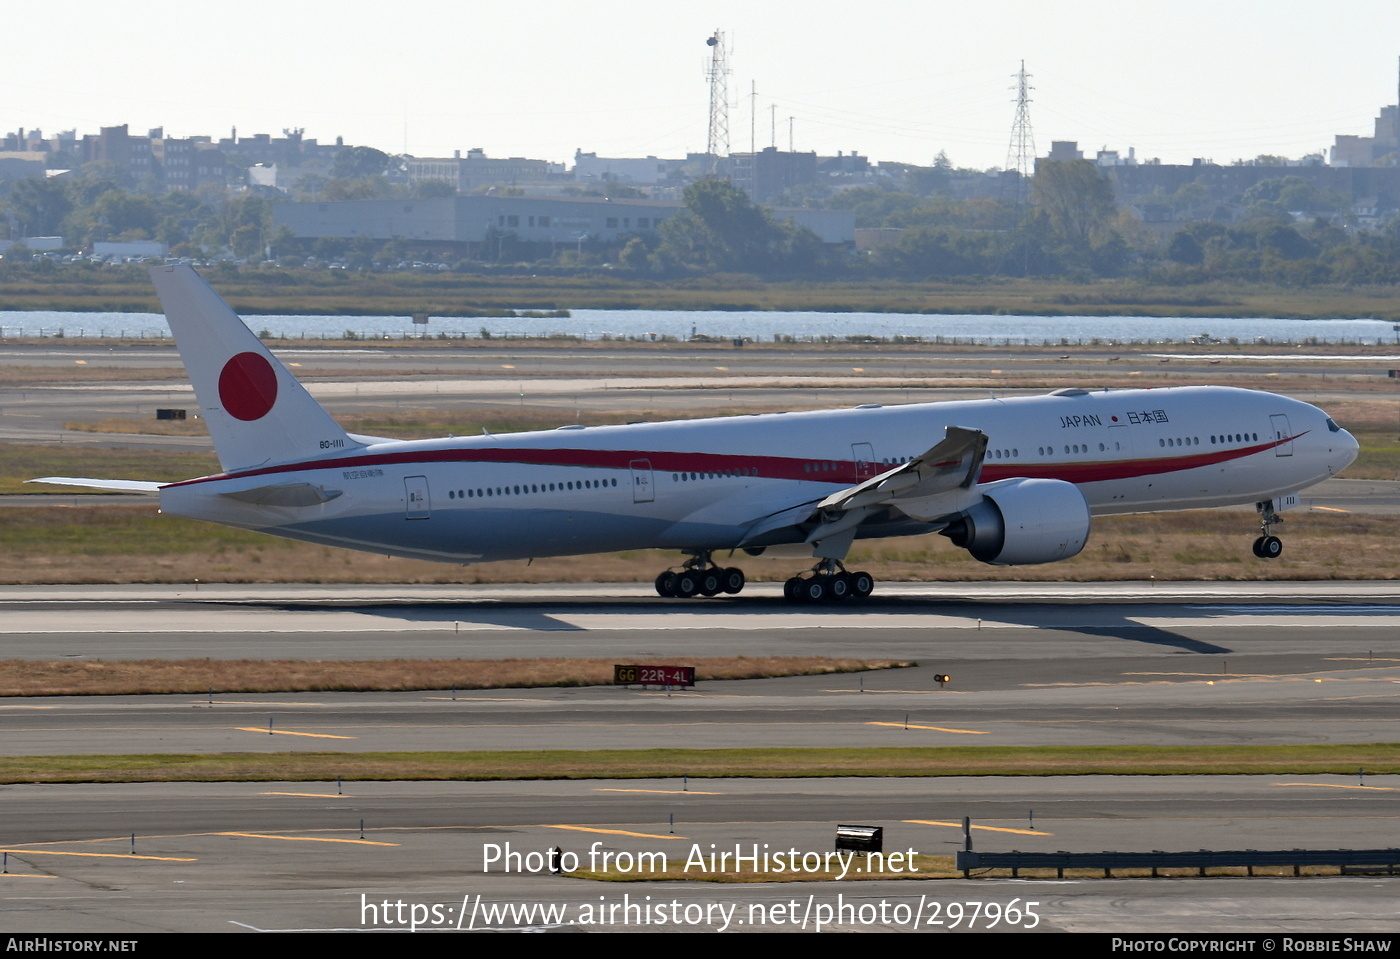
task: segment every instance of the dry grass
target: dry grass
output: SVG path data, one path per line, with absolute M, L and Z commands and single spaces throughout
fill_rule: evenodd
M 679 554 L 648 550 L 620 553 L 479 564 L 463 568 L 314 545 L 157 514 L 151 505 L 9 509 L 0 528 L 0 584 L 105 583 L 275 582 L 453 584 L 611 582 L 649 583 L 661 570 L 679 563 Z M 1043 566 L 1005 568 L 982 565 L 938 535 L 858 543 L 847 563 L 885 581 L 926 581 L 1307 580 L 1400 578 L 1400 555 L 1390 546 L 1400 538 L 1400 516 L 1291 512 L 1280 532 L 1287 544 L 1283 557 L 1269 562 L 1255 558 L 1248 547 L 1257 533 L 1257 519 L 1247 509 L 1103 517 L 1096 519 L 1088 547 L 1075 559 Z M 753 581 L 780 581 L 811 565 L 806 559 L 742 556 L 735 559 Z
M 75 364 L 71 366 L 40 366 L 6 365 L 0 373 L 0 383 L 7 387 L 38 385 L 55 385 L 96 383 L 173 381 L 181 385 L 188 382 L 185 371 L 178 367 L 162 367 L 146 368 L 97 365 L 93 364 Z M 7 339 L 7 343 L 22 343 L 27 341 Z M 47 346 L 52 341 L 36 341 Z M 171 345 L 168 340 L 162 345 Z
M 171 482 L 219 472 L 219 462 L 212 452 L 184 452 L 127 448 L 109 449 L 85 445 L 23 444 L 7 443 L 0 447 L 0 494 L 73 494 L 73 488 L 59 489 L 53 486 L 26 485 L 25 481 L 41 476 L 56 475 Z M 114 502 L 121 502 L 122 496 L 113 493 Z M 7 516 L 7 524 L 14 518 Z
M 342 776 L 345 780 L 493 781 L 498 780 L 739 778 L 781 779 L 792 778 L 1096 775 L 1352 775 L 1359 766 L 1378 776 L 1400 773 L 1400 746 L 1385 743 L 1258 746 L 1127 747 L 893 747 L 889 748 L 617 749 L 371 753 L 317 752 L 31 756 L 0 757 L 0 782 L 330 781 Z
M 203 420 L 198 418 L 179 420 L 159 420 L 152 418 L 135 419 L 110 417 L 94 421 L 73 421 L 64 423 L 64 428 L 72 431 L 101 433 L 179 436 L 207 436 L 208 432 Z
M 249 693 L 304 691 L 374 691 L 564 687 L 612 685 L 614 660 L 546 658 L 494 660 L 384 660 L 356 661 L 254 660 L 154 660 L 97 662 L 0 660 L 0 696 L 36 696 Z M 730 680 L 842 673 L 908 667 L 909 662 L 823 657 L 737 657 L 686 660 L 696 669 L 696 681 Z

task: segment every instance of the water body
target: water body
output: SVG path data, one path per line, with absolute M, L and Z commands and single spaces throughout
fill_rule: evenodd
M 364 340 L 426 336 L 478 338 L 482 336 L 572 336 L 590 339 L 689 339 L 693 334 L 726 339 L 742 336 L 761 343 L 790 338 L 806 341 L 868 336 L 886 340 L 903 337 L 942 342 L 1026 345 L 1077 345 L 1094 343 L 1185 343 L 1206 335 L 1215 340 L 1245 343 L 1344 343 L 1368 345 L 1395 342 L 1394 323 L 1377 320 L 1298 320 L 1263 318 L 1169 318 L 1102 316 L 935 315 L 883 313 L 765 312 L 609 310 L 576 310 L 564 318 L 484 318 L 430 317 L 427 326 L 413 324 L 410 316 L 254 316 L 246 319 L 252 330 L 287 339 L 341 339 L 349 332 Z M 162 314 L 0 310 L 0 337 L 57 336 L 91 338 L 164 338 L 170 335 Z

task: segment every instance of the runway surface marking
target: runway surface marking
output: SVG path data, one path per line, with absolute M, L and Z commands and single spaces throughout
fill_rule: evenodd
M 639 692 L 639 697 L 689 698 L 726 699 L 752 698 L 739 694 L 718 694 L 702 692 L 664 691 L 649 691 L 643 690 Z
M 1193 677 L 1219 679 L 1239 679 L 1278 678 L 1287 674 L 1228 673 L 1224 672 L 1212 672 L 1208 673 L 1198 672 L 1153 671 L 1135 671 L 1123 673 L 1126 676 L 1170 676 Z
M 15 848 L 0 848 L 0 852 L 18 855 L 34 855 L 65 856 L 95 858 L 112 858 L 126 860 L 139 860 L 185 862 L 198 862 L 198 858 L 185 858 L 138 855 L 127 853 L 91 853 Z
M 35 879 L 56 879 L 61 878 L 57 876 L 37 874 L 4 873 L 0 875 L 0 879 L 18 878 Z
M 171 636 L 236 632 L 283 636 L 311 633 L 414 633 L 453 636 L 482 632 L 520 632 L 528 634 L 607 631 L 615 633 L 731 629 L 777 633 L 805 630 L 849 630 L 854 626 L 886 630 L 1015 630 L 1103 628 L 1127 629 L 1256 628 L 1330 629 L 1360 626 L 1380 627 L 1400 624 L 1400 607 L 1392 606 L 1190 606 L 1168 615 L 1156 610 L 1121 616 L 1097 616 L 1081 612 L 1027 610 L 1020 621 L 977 619 L 975 611 L 960 616 L 941 613 L 869 610 L 858 614 L 778 612 L 767 610 L 695 612 L 625 609 L 601 611 L 541 610 L 530 608 L 483 610 L 480 620 L 470 613 L 454 620 L 419 617 L 415 609 L 369 613 L 346 609 L 289 611 L 243 606 L 236 617 L 211 607 L 165 611 L 160 627 L 128 627 L 111 621 L 111 610 L 42 610 L 6 618 L 0 633 L 7 635 L 50 636 L 132 635 Z
M 939 731 L 952 733 L 978 735 L 989 734 L 989 731 L 982 731 L 910 724 L 895 722 L 869 721 L 864 725 L 893 727 L 900 728 Z
M 541 824 L 541 828 L 549 828 L 572 831 L 653 839 L 665 839 L 683 841 L 688 837 L 671 835 L 649 834 L 624 830 L 559 824 Z
M 1000 827 L 976 825 L 970 825 L 971 830 L 978 830 L 1025 835 L 1046 836 L 1053 836 L 1053 833 L 1046 832 L 1030 829 L 1022 829 L 1007 827 Z M 962 829 L 962 823 L 938 821 L 916 820 L 905 820 L 906 823 L 948 827 Z
M 1388 787 L 1368 786 L 1357 784 L 1341 784 L 1306 782 L 1279 782 L 1272 785 L 1279 786 L 1304 786 L 1324 788 L 1356 789 L 1374 791 L 1400 791 L 1395 787 Z
M 1344 509 L 1331 507 L 1319 506 L 1314 505 L 1310 507 L 1312 510 L 1336 512 L 1341 513 L 1349 513 L 1352 511 Z
M 1024 688 L 1048 689 L 1053 688 L 1071 688 L 1152 686 L 1175 685 L 1202 685 L 1206 686 L 1249 683 L 1266 684 L 1307 683 L 1319 684 L 1326 682 L 1396 683 L 1400 681 L 1390 677 L 1370 677 L 1366 676 L 1346 677 L 1333 676 L 1319 677 L 1260 674 L 1225 674 L 1129 673 L 1124 675 L 1199 676 L 1203 681 L 1175 683 L 1165 679 L 1152 681 L 1124 681 L 1120 682 L 1098 681 L 1079 683 L 1066 682 L 1048 683 L 1027 683 L 1019 684 Z
M 320 707 L 333 705 L 325 702 L 273 701 L 242 701 L 222 699 L 210 700 L 206 697 L 193 701 L 199 705 L 253 706 L 266 707 Z
M 235 727 L 235 730 L 274 735 L 283 735 L 314 738 L 325 738 L 345 740 L 352 740 L 358 738 L 353 736 L 326 734 L 279 730 L 271 730 L 261 727 Z
M 300 836 L 287 836 L 238 832 L 221 832 L 209 834 L 219 836 L 241 838 L 266 839 L 299 842 L 314 842 L 348 844 L 359 844 L 376 846 L 397 847 L 399 843 L 375 841 L 360 839 L 346 839 Z
M 6 705 L 0 707 L 0 709 L 21 709 L 44 710 L 56 709 L 60 707 L 49 705 Z
M 474 697 L 458 696 L 460 697 L 423 697 L 428 701 L 459 702 L 476 702 L 499 703 L 515 702 L 522 703 L 538 703 L 553 704 L 554 700 L 522 698 L 515 697 L 509 698 L 487 697 L 482 696 Z
M 969 692 L 947 689 L 874 689 L 862 687 L 857 690 L 849 688 L 841 689 L 825 689 L 820 692 L 828 693 L 847 694 L 852 692 L 885 694 L 918 695 L 935 694 L 960 695 L 968 695 Z
M 1300 605 L 1268 604 L 1246 605 L 1213 604 L 1209 605 L 1186 605 L 1187 609 L 1249 614 L 1258 612 L 1308 614 L 1328 613 L 1335 614 L 1350 612 L 1385 613 L 1393 617 L 1400 614 L 1400 606 L 1393 604 L 1347 605 Z
M 710 795 L 714 796 L 725 795 L 724 793 L 686 790 L 635 789 L 600 787 L 596 787 L 594 791 L 636 793 L 672 794 L 679 795 Z
M 311 798 L 353 798 L 343 794 L 322 794 L 272 791 L 263 791 L 260 795 L 268 795 Z

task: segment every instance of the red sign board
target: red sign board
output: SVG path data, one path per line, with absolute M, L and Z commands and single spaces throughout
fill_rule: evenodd
M 660 685 L 690 687 L 695 685 L 695 667 L 664 665 L 614 665 L 614 683 L 620 685 Z

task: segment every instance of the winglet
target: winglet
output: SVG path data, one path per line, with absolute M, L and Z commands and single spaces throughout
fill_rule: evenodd
M 223 468 L 227 471 L 325 456 L 361 448 L 333 419 L 200 276 L 187 265 L 152 267 L 151 275 Z

